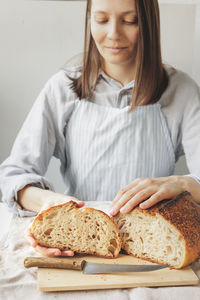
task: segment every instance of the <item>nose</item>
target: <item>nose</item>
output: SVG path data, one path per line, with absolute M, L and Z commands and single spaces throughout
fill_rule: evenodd
M 107 37 L 112 40 L 116 40 L 119 39 L 120 35 L 120 28 L 118 22 L 116 20 L 112 20 L 109 24 L 108 26 Z

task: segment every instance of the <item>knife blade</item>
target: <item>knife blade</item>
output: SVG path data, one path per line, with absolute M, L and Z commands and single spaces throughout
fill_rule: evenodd
M 169 267 L 168 265 L 158 265 L 160 264 L 152 265 L 137 265 L 115 264 L 111 264 L 97 263 L 89 262 L 85 260 L 81 260 L 79 259 L 75 260 L 74 258 L 60 258 L 38 257 L 27 257 L 24 261 L 24 266 L 27 268 L 32 267 L 55 268 L 67 269 L 78 270 L 83 272 L 83 274 L 97 274 L 110 273 L 133 272 L 146 272 L 153 271 Z
M 163 265 L 136 265 L 116 264 L 107 264 L 101 263 L 86 262 L 83 267 L 82 272 L 83 270 L 83 274 L 93 274 L 108 273 L 112 273 L 131 272 L 146 272 L 153 271 L 161 269 L 168 267 L 169 266 Z

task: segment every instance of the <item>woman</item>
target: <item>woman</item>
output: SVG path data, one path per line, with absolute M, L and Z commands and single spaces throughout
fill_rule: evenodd
M 12 210 L 22 216 L 33 215 L 44 207 L 45 203 L 49 205 L 58 204 L 72 199 L 78 202 L 80 207 L 84 205 L 84 201 L 101 201 L 108 200 L 112 201 L 109 214 L 114 215 L 119 211 L 126 214 L 138 204 L 144 210 L 164 199 L 174 197 L 183 191 L 188 190 L 197 202 L 200 198 L 200 163 L 198 158 L 200 134 L 200 89 L 187 75 L 168 66 L 163 66 L 161 57 L 160 44 L 159 12 L 157 0 L 88 0 L 87 4 L 84 55 L 82 64 L 57 73 L 47 83 L 36 101 L 15 142 L 11 155 L 1 166 L 1 188 L 4 200 Z M 66 184 L 66 195 L 55 193 L 51 185 L 44 176 L 52 155 L 60 159 L 62 176 Z M 53 256 L 61 255 L 65 256 L 73 255 L 73 251 L 63 251 L 39 247 L 27 229 L 26 238 L 35 249 L 44 255 Z M 173 176 L 175 161 L 185 152 L 191 174 L 185 176 Z

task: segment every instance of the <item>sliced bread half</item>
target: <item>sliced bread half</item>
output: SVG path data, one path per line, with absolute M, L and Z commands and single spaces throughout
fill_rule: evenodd
M 42 212 L 35 218 L 31 228 L 31 232 L 36 240 L 41 246 L 57 248 L 64 250 L 72 250 L 77 253 L 85 253 L 99 256 L 112 258 L 117 257 L 121 248 L 121 237 L 119 229 L 109 216 L 102 211 L 91 208 L 86 208 L 80 209 L 76 203 L 71 201 L 57 206 L 54 206 Z
M 122 235 L 122 248 L 128 254 L 157 263 L 170 265 L 172 267 L 177 268 L 181 268 L 193 262 L 200 257 L 200 207 L 192 198 L 188 192 L 183 192 L 175 198 L 170 200 L 165 200 L 148 209 L 144 210 L 140 209 L 138 206 L 129 213 L 127 214 L 118 213 L 113 219 L 120 230 Z

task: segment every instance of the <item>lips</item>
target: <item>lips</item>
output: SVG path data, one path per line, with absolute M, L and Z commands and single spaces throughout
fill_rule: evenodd
M 118 46 L 116 47 L 110 46 L 106 46 L 106 48 L 115 49 L 123 49 L 128 47 L 122 47 Z
M 122 52 L 123 52 L 124 49 L 127 49 L 127 47 L 106 47 L 107 50 L 112 54 L 118 54 Z

